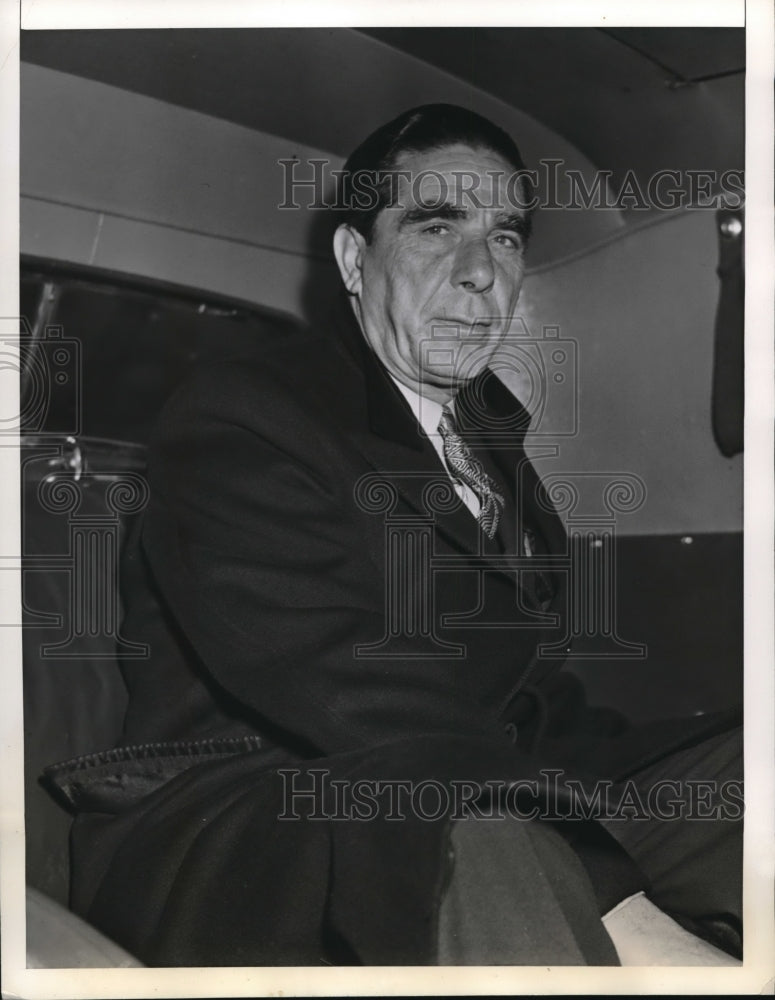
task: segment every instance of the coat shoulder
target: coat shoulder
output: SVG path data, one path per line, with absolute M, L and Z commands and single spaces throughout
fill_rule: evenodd
M 335 338 L 304 327 L 267 340 L 248 354 L 229 356 L 215 362 L 198 366 L 169 399 L 161 414 L 151 443 L 152 448 L 174 431 L 184 428 L 229 424 L 250 429 L 267 425 L 277 430 L 298 428 L 299 423 L 325 424 L 336 422 L 358 405 L 363 393 L 359 372 L 339 346 Z

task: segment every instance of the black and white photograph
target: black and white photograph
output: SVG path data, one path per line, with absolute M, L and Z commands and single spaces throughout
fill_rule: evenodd
M 6 2 L 15 70 L 4 203 L 11 206 L 3 248 L 0 450 L 4 471 L 0 609 L 6 678 L 0 880 L 4 997 L 185 996 L 771 992 L 775 969 L 772 818 L 772 114 L 752 110 L 751 91 L 772 57 L 756 61 L 754 28 L 771 48 L 773 11 L 764 3 L 634 5 L 628 16 L 611 16 L 612 4 L 525 3 L 459 18 L 438 8 L 398 21 L 352 10 L 315 24 L 251 3 L 189 6 L 191 17 L 133 16 L 118 2 L 104 19 L 70 0 L 51 15 Z

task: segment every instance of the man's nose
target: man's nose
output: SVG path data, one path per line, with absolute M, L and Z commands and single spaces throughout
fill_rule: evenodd
M 458 248 L 451 277 L 452 283 L 457 287 L 462 287 L 468 291 L 475 292 L 484 292 L 493 286 L 494 278 L 494 269 L 490 250 L 485 239 L 481 238 L 464 240 Z

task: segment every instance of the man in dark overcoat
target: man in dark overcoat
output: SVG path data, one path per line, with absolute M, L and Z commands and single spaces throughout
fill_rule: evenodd
M 130 698 L 122 745 L 58 770 L 55 776 L 78 812 L 73 835 L 73 908 L 149 965 L 730 963 L 740 939 L 740 824 L 727 783 L 740 776 L 739 741 L 730 715 L 635 728 L 615 713 L 587 706 L 579 681 L 561 671 L 568 603 L 571 559 L 562 524 L 523 449 L 530 415 L 495 373 L 508 354 L 531 228 L 531 194 L 518 148 L 499 127 L 463 108 L 433 104 L 406 112 L 371 135 L 346 164 L 333 247 L 344 287 L 338 310 L 316 329 L 277 337 L 254 358 L 228 360 L 198 372 L 169 402 L 152 443 L 149 465 L 151 499 L 135 544 L 125 559 L 126 634 L 150 645 L 150 660 L 124 666 Z M 629 822 L 588 805 L 602 788 L 604 805 L 630 780 L 647 791 L 669 780 L 673 813 Z M 682 811 L 687 776 L 712 779 L 727 790 L 724 818 L 693 823 Z

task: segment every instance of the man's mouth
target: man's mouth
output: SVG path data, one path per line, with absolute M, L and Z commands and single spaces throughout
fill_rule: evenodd
M 433 321 L 433 326 L 445 328 L 452 327 L 461 328 L 474 333 L 478 332 L 483 333 L 490 329 L 492 325 L 492 319 L 480 318 L 470 319 L 459 317 L 440 317 Z

